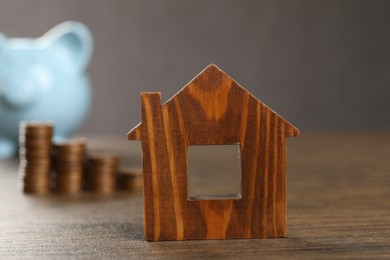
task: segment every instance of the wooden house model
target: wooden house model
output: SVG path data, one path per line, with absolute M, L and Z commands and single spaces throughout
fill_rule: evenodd
M 162 105 L 160 93 L 141 93 L 141 123 L 128 133 L 128 140 L 142 140 L 144 193 L 144 229 L 146 239 L 150 241 L 202 239 L 259 238 L 269 238 L 284 237 L 286 233 L 286 162 L 285 137 L 299 136 L 299 130 L 261 102 L 215 65 L 211 64 L 206 68 L 175 95 Z M 188 147 L 192 145 L 218 145 L 221 144 L 239 144 L 241 156 L 241 197 L 234 199 L 189 200 L 187 195 L 188 191 Z

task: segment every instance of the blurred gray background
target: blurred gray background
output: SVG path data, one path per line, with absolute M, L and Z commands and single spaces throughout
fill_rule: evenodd
M 359 131 L 385 129 L 390 129 L 390 109 L 388 105 L 390 90 L 390 1 L 254 1 L 210 0 L 191 1 L 175 0 L 104 0 L 0 0 L 0 31 L 11 37 L 38 37 L 55 25 L 66 20 L 77 20 L 86 24 L 92 31 L 95 41 L 94 57 L 88 70 L 93 83 L 94 101 L 91 113 L 80 132 L 85 133 L 125 133 L 140 120 L 139 91 L 161 91 L 164 101 L 168 99 L 210 63 L 215 63 L 261 100 L 299 128 L 304 132 L 327 131 Z

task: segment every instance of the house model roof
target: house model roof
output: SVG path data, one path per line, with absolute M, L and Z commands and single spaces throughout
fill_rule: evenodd
M 298 129 L 278 114 L 263 103 L 214 64 L 210 64 L 177 93 L 162 105 L 164 106 L 176 101 L 174 100 L 185 97 L 192 96 L 196 97 L 200 105 L 208 108 L 205 112 L 207 119 L 217 121 L 223 117 L 229 102 L 234 102 L 234 100 L 228 100 L 229 93 L 233 92 L 248 96 L 248 98 L 260 103 L 268 109 L 284 122 L 286 136 L 297 136 L 301 133 Z M 129 131 L 127 135 L 129 140 L 136 140 L 140 139 L 140 130 L 142 122 Z

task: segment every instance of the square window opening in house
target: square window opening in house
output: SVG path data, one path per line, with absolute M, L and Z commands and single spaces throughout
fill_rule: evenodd
M 241 199 L 241 171 L 240 148 L 240 144 L 234 144 L 232 145 L 197 145 L 188 147 L 188 192 L 187 196 L 188 200 L 211 200 L 234 199 Z

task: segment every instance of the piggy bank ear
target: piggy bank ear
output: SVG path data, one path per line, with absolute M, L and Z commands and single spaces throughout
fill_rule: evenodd
M 93 45 L 92 35 L 86 26 L 81 23 L 73 21 L 69 21 L 60 24 L 54 27 L 43 36 L 41 38 L 43 45 L 51 51 L 51 54 L 59 58 L 61 63 L 69 67 L 70 72 L 80 72 L 84 70 L 90 61 Z

